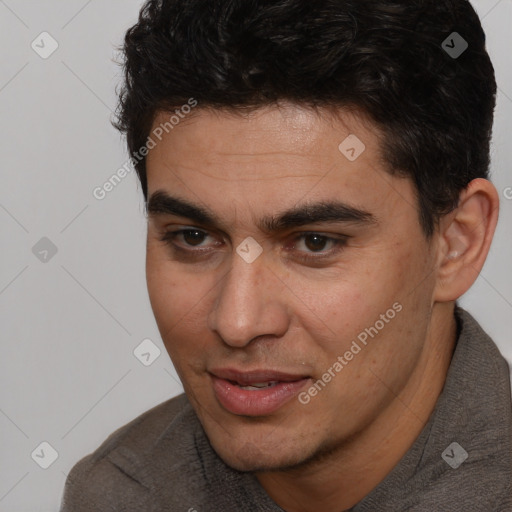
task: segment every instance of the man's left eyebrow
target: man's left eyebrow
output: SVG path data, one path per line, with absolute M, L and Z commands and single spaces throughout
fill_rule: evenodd
M 315 203 L 308 203 L 295 207 L 280 214 L 265 218 L 258 222 L 258 226 L 261 231 L 268 233 L 278 232 L 311 224 L 334 222 L 369 226 L 378 224 L 377 218 L 373 214 L 369 212 L 338 201 L 324 201 Z

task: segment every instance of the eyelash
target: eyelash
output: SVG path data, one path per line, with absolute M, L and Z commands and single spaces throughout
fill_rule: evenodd
M 346 244 L 349 237 L 347 236 L 332 237 L 312 231 L 298 233 L 295 237 L 293 247 L 299 240 L 309 236 L 318 236 L 328 243 L 332 243 L 336 248 L 326 253 L 309 253 L 312 254 L 320 254 L 317 256 L 309 256 L 301 253 L 298 257 L 301 261 L 316 262 L 329 258 L 340 252 Z M 210 252 L 210 249 L 186 249 L 178 245 L 174 242 L 177 237 L 186 233 L 199 233 L 208 236 L 207 232 L 194 228 L 188 228 L 171 231 L 166 231 L 160 238 L 160 240 L 170 246 L 176 252 L 190 256 L 200 257 Z

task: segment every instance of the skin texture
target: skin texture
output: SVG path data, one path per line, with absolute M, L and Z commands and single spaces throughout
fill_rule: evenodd
M 206 208 L 222 221 L 214 230 L 182 217 L 154 213 L 148 216 L 147 277 L 149 296 L 162 339 L 214 449 L 225 462 L 238 470 L 251 471 L 274 501 L 289 512 L 347 510 L 369 493 L 395 466 L 421 432 L 442 389 L 455 342 L 454 301 L 472 285 L 485 260 L 497 220 L 498 195 L 488 180 L 474 180 L 462 194 L 459 208 L 442 219 L 433 238 L 427 241 L 420 227 L 412 181 L 386 173 L 379 151 L 379 132 L 358 112 L 339 111 L 337 115 L 319 114 L 291 103 L 278 108 L 266 107 L 244 116 L 200 109 L 179 124 L 150 151 L 147 162 L 149 196 L 159 190 Z M 310 376 L 306 391 L 347 351 L 360 332 L 371 326 L 397 302 L 403 307 L 368 343 L 307 405 L 294 398 L 272 414 L 256 417 L 236 415 L 224 409 L 215 396 L 209 372 L 214 368 L 269 369 Z M 373 224 L 327 223 L 307 225 L 278 234 L 259 231 L 257 220 L 303 203 L 336 200 L 371 213 L 377 221 Z M 349 134 L 355 134 L 367 147 L 352 163 L 337 148 Z M 264 251 L 253 263 L 246 263 L 235 250 L 247 237 L 253 237 Z M 300 234 L 304 232 L 334 237 L 349 237 L 339 250 L 329 241 L 323 246 Z M 170 243 L 160 239 L 167 232 L 186 228 L 197 229 L 206 234 L 199 239 L 177 235 Z M 163 112 L 155 118 L 154 127 L 167 118 Z M 191 250 L 188 256 L 175 250 L 172 245 Z M 191 256 L 198 249 L 207 251 L 201 256 Z

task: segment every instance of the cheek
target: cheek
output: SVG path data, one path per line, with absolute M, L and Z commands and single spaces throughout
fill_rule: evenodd
M 146 277 L 148 292 L 152 308 L 156 319 L 158 323 L 167 318 L 174 317 L 176 305 L 182 303 L 177 299 L 179 294 L 183 292 L 183 288 L 179 284 L 175 278 L 175 276 L 169 269 L 157 254 L 153 251 L 148 250 L 146 260 Z
M 353 379 L 369 379 L 371 374 L 363 376 L 364 370 L 373 367 L 377 373 L 388 374 L 388 369 L 397 370 L 396 351 L 401 352 L 403 359 L 412 360 L 417 357 L 418 345 L 409 332 L 410 328 L 406 319 L 416 315 L 424 318 L 429 302 L 418 303 L 418 296 L 428 295 L 429 284 L 425 281 L 418 287 L 418 277 L 423 264 L 423 258 L 402 247 L 399 255 L 396 248 L 387 248 L 360 260 L 333 278 L 320 283 L 313 280 L 306 283 L 297 280 L 294 284 L 294 292 L 301 298 L 302 324 L 322 353 L 317 353 L 320 365 L 329 367 L 349 350 L 358 351 L 358 344 L 362 348 L 356 356 L 348 355 L 354 362 L 343 372 Z
M 193 352 L 204 352 L 206 340 L 205 329 L 211 290 L 207 277 L 184 272 L 182 267 L 161 256 L 157 251 L 148 251 L 146 261 L 146 275 L 148 292 L 153 313 L 166 349 L 174 364 L 179 366 L 182 359 Z
M 146 255 L 146 276 L 148 291 L 154 312 L 160 316 L 179 311 L 187 308 L 188 302 L 187 297 L 193 296 L 193 290 L 197 288 L 193 276 L 183 271 L 183 267 L 171 260 L 166 250 L 155 243 L 148 244 Z
M 307 306 L 307 310 L 316 313 L 325 325 L 338 340 L 345 340 L 352 335 L 353 332 L 367 315 L 368 304 L 365 297 L 364 289 L 360 283 L 351 283 L 346 281 L 342 283 L 334 285 L 327 291 L 322 291 L 315 297 L 310 297 Z
M 381 253 L 381 258 L 366 264 L 362 261 L 350 268 L 345 268 L 327 280 L 299 280 L 289 281 L 289 287 L 300 300 L 296 302 L 298 308 L 294 313 L 301 314 L 303 327 L 312 334 L 316 342 L 323 345 L 324 349 L 330 352 L 343 349 L 357 334 L 376 322 L 381 314 L 385 314 L 402 295 L 403 282 L 401 281 L 404 269 L 388 268 L 384 262 Z
M 186 284 L 184 275 L 176 270 L 175 266 L 163 258 L 155 251 L 148 250 L 146 260 L 146 276 L 148 292 L 153 312 L 161 333 L 164 343 L 169 335 L 169 332 L 172 328 L 187 312 L 190 308 L 191 287 Z

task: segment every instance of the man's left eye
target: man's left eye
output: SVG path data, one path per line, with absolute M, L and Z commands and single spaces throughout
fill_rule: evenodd
M 296 237 L 293 245 L 293 249 L 296 254 L 298 259 L 305 262 L 319 262 L 321 259 L 333 257 L 343 250 L 349 237 L 340 235 L 337 237 L 330 236 L 312 232 L 308 232 L 306 233 L 302 233 Z M 326 246 L 332 249 L 325 251 Z M 305 250 L 301 250 L 301 246 L 305 246 Z
M 319 252 L 325 249 L 325 248 L 329 243 L 333 247 L 335 247 L 345 240 L 342 240 L 315 233 L 307 233 L 299 236 L 298 239 L 302 239 L 304 243 L 303 244 L 309 251 L 314 252 Z

